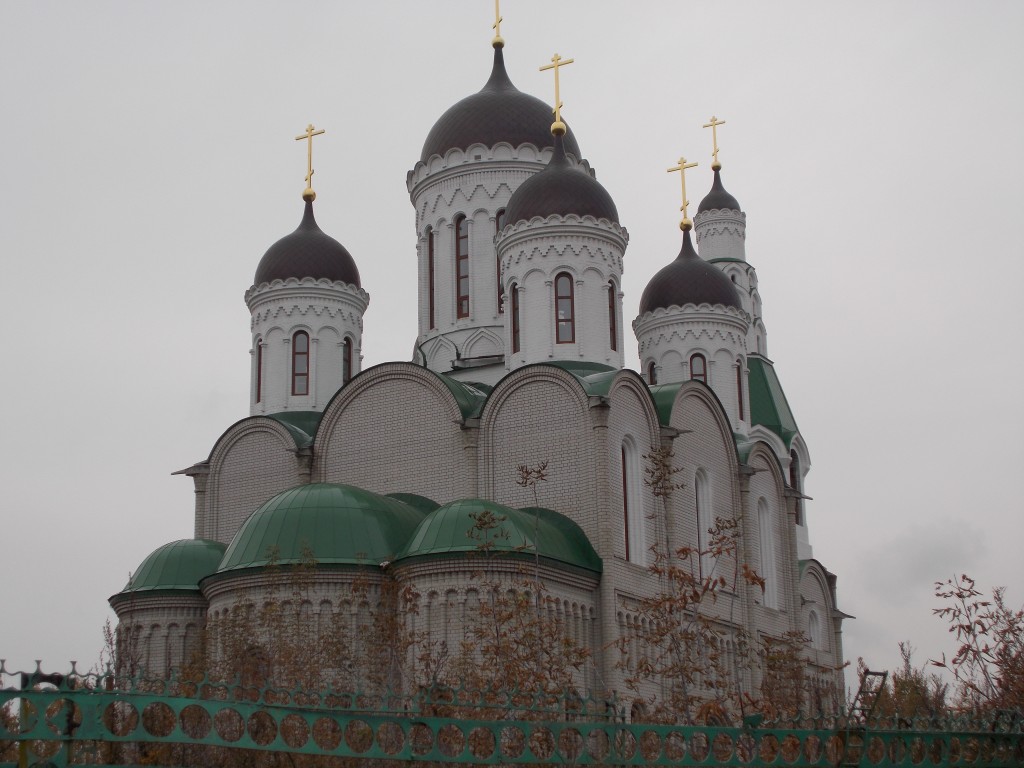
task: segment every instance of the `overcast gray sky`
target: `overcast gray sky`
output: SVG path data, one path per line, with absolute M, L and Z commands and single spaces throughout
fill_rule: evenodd
M 626 316 L 634 317 L 645 282 L 678 252 L 678 176 L 664 173 L 682 154 L 701 165 L 687 176 L 694 204 L 710 188 L 710 133 L 700 127 L 713 113 L 728 123 L 719 131 L 724 182 L 748 214 L 747 259 L 758 268 L 770 353 L 811 451 L 809 522 L 816 557 L 838 575 L 839 607 L 858 618 L 846 624 L 845 655 L 882 669 L 897 665 L 897 641 L 910 639 L 924 659 L 951 649 L 941 621 L 932 617 L 932 581 L 966 570 L 984 586 L 1008 585 L 1011 603 L 1022 604 L 1022 357 L 1017 339 L 1024 262 L 1021 244 L 1024 94 L 1024 4 L 1017 2 L 623 2 L 505 0 L 503 31 L 509 75 L 520 89 L 550 100 L 551 74 L 536 71 L 556 52 L 576 60 L 562 75 L 564 115 L 631 233 L 624 280 Z M 431 126 L 447 107 L 482 86 L 490 70 L 493 5 L 489 0 L 410 2 L 6 2 L 0 3 L 0 65 L 4 118 L 0 123 L 0 247 L 5 375 L 0 376 L 3 600 L 0 651 L 17 669 L 43 657 L 51 668 L 97 660 L 107 601 L 151 549 L 194 532 L 192 482 L 169 474 L 205 457 L 223 429 L 247 414 L 249 318 L 242 296 L 266 247 L 299 224 L 306 146 L 293 140 L 309 122 L 326 129 L 314 153 L 318 223 L 352 251 L 372 300 L 365 319 L 364 366 L 410 357 L 415 330 L 414 216 L 404 184 Z

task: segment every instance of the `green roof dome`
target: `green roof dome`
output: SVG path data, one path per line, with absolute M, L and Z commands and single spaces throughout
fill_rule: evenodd
M 337 484 L 307 484 L 283 492 L 266 502 L 245 521 L 229 545 L 217 572 L 279 564 L 296 564 L 304 561 L 304 552 L 308 551 L 317 564 L 376 564 L 393 558 L 403 547 L 423 517 L 422 512 L 399 500 L 375 494 L 353 486 Z
M 162 590 L 176 590 L 199 591 L 199 581 L 215 572 L 225 552 L 225 544 L 216 541 L 200 539 L 188 539 L 171 542 L 160 547 L 147 556 L 129 580 L 122 593 Z
M 398 555 L 398 559 L 433 555 L 476 554 L 483 555 L 496 552 L 532 558 L 536 550 L 544 558 L 599 573 L 603 570 L 601 560 L 580 527 L 562 514 L 544 508 L 515 509 L 481 499 L 464 499 L 446 504 L 428 515 L 419 525 L 405 550 Z M 490 512 L 496 517 L 494 526 L 481 527 L 480 520 L 483 512 Z

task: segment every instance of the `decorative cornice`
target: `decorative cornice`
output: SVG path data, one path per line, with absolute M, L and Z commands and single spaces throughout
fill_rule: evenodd
M 347 300 L 361 306 L 364 311 L 370 300 L 369 294 L 360 287 L 340 281 L 331 281 L 325 278 L 316 279 L 311 277 L 297 278 L 291 277 L 284 281 L 279 280 L 252 286 L 244 293 L 244 298 L 251 311 L 257 303 L 279 300 L 285 297 L 293 299 L 300 298 L 334 300 Z
M 466 171 L 467 167 L 478 170 L 480 166 L 510 168 L 519 163 L 534 163 L 542 167 L 547 164 L 553 151 L 550 147 L 542 149 L 528 142 L 515 147 L 506 142 L 500 142 L 489 148 L 481 144 L 475 144 L 464 150 L 454 147 L 443 156 L 435 154 L 425 161 L 419 160 L 407 174 L 407 188 L 413 199 L 419 194 L 417 188 L 428 180 L 457 176 Z M 592 172 L 588 162 L 581 159 L 578 164 L 584 166 L 588 172 Z M 481 155 L 480 160 L 475 159 L 477 154 Z
M 589 215 L 581 217 L 575 214 L 565 215 L 553 214 L 545 218 L 537 216 L 529 220 L 507 224 L 496 237 L 496 245 L 500 251 L 513 247 L 525 239 L 545 235 L 563 237 L 575 236 L 586 237 L 599 237 L 615 244 L 624 252 L 629 240 L 628 230 L 618 224 L 603 218 L 597 219 Z
M 698 305 L 690 303 L 682 306 L 675 305 L 665 308 L 657 308 L 637 317 L 632 324 L 635 332 L 639 333 L 641 326 L 647 327 L 672 322 L 684 322 L 688 323 L 701 322 L 723 322 L 743 328 L 745 333 L 750 321 L 750 316 L 743 310 L 719 304 L 713 305 L 706 303 Z

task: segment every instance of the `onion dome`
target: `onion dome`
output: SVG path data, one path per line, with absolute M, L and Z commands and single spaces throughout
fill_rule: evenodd
M 477 143 L 490 147 L 504 141 L 515 147 L 527 143 L 543 148 L 552 146 L 552 137 L 549 131 L 551 108 L 540 99 L 520 91 L 512 84 L 505 69 L 502 48 L 497 45 L 494 50 L 494 63 L 490 78 L 480 91 L 461 100 L 447 110 L 432 127 L 423 146 L 420 160 L 425 161 L 433 155 L 443 155 L 452 148 L 465 149 Z M 580 158 L 579 148 L 570 130 L 566 135 L 567 151 Z
M 554 139 L 554 154 L 546 167 L 523 182 L 512 195 L 506 209 L 505 222 L 512 223 L 531 219 L 536 216 L 545 218 L 553 214 L 587 216 L 618 223 L 617 209 L 610 195 L 598 181 L 587 172 L 571 164 L 566 156 L 562 137 L 557 135 Z
M 694 249 L 689 229 L 685 233 L 681 251 L 675 260 L 655 274 L 645 289 L 640 302 L 640 315 L 661 308 L 690 304 L 699 305 L 703 304 L 720 305 L 741 309 L 741 300 L 732 281 L 721 271 L 701 258 Z
M 225 552 L 218 573 L 241 569 L 304 563 L 311 558 L 319 565 L 347 564 L 375 566 L 394 557 L 403 547 L 424 516 L 422 512 L 396 499 L 378 495 L 353 486 L 337 484 L 307 484 L 282 492 L 265 503 L 245 520 Z
M 740 211 L 741 209 L 739 204 L 735 197 L 728 192 L 723 186 L 720 175 L 720 169 L 714 169 L 714 181 L 710 192 L 704 197 L 699 206 L 698 213 L 713 210 L 719 210 L 723 209 Z
M 200 539 L 180 540 L 163 545 L 146 557 L 120 594 L 170 590 L 199 591 L 199 582 L 216 571 L 225 552 L 225 544 L 216 541 Z
M 465 499 L 443 505 L 423 519 L 412 536 L 406 549 L 398 555 L 398 559 L 428 556 L 481 555 L 532 558 L 537 554 L 544 559 L 601 573 L 602 563 L 582 529 L 572 520 L 552 510 L 537 508 L 519 510 L 481 499 Z M 489 519 L 493 520 L 493 526 L 481 524 Z
M 256 286 L 276 280 L 311 278 L 338 281 L 360 287 L 359 273 L 354 260 L 344 246 L 321 230 L 314 219 L 312 200 L 307 200 L 302 221 L 295 231 L 277 241 L 266 251 L 257 268 L 254 280 Z

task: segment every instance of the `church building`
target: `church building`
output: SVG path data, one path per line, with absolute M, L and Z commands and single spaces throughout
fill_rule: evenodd
M 206 458 L 179 472 L 195 484 L 194 536 L 166 544 L 143 558 L 125 587 L 109 599 L 124 635 L 135 638 L 139 667 L 149 674 L 168 675 L 215 638 L 208 630 L 241 606 L 258 606 L 281 571 L 305 563 L 313 575 L 300 605 L 292 606 L 312 634 L 344 622 L 358 628 L 360 609 L 348 597 L 357 578 L 378 596 L 383 582 L 412 586 L 420 597 L 416 630 L 454 650 L 481 601 L 481 581 L 514 581 L 524 568 L 542 580 L 562 626 L 590 657 L 577 686 L 624 695 L 647 629 L 643 604 L 666 588 L 655 567 L 667 555 L 688 547 L 699 578 L 720 571 L 727 582 L 712 612 L 725 657 L 747 690 L 757 690 L 763 669 L 741 665 L 737 636 L 754 643 L 803 633 L 808 678 L 842 691 L 842 625 L 834 575 L 812 556 L 805 485 L 811 458 L 770 357 L 756 271 L 745 250 L 746 213 L 725 186 L 715 138 L 714 177 L 691 222 L 685 210 L 679 249 L 647 282 L 636 317 L 625 316 L 621 282 L 630 237 L 610 193 L 597 180 L 580 137 L 545 102 L 516 88 L 506 71 L 504 40 L 493 40 L 493 67 L 482 88 L 448 108 L 432 126 L 406 177 L 416 236 L 418 321 L 411 359 L 362 368 L 364 315 L 375 287 L 360 281 L 359 257 L 318 227 L 309 174 L 299 226 L 252 259 L 256 270 L 244 296 L 251 318 L 249 415 L 226 428 Z M 717 558 L 709 552 L 711 531 L 721 519 L 735 523 L 737 550 Z M 486 512 L 501 532 L 486 540 L 486 558 L 474 530 Z M 641 372 L 623 368 L 630 327 L 638 344 Z M 757 572 L 763 584 L 731 579 L 742 564 Z M 670 479 L 666 486 L 650 480 L 658 468 Z M 687 163 L 680 161 L 684 207 Z M 657 696 L 655 679 L 641 693 Z

